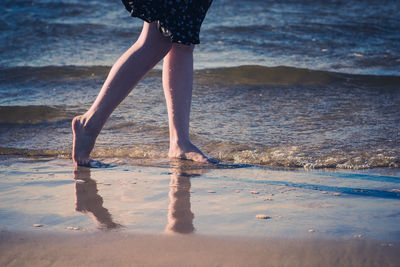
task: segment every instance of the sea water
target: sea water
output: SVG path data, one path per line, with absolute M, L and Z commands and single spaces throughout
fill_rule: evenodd
M 400 171 L 388 168 L 384 171 L 358 170 L 288 170 L 264 168 L 255 166 L 243 168 L 228 168 L 221 166 L 202 168 L 197 164 L 187 161 L 171 162 L 169 167 L 121 165 L 106 169 L 74 168 L 71 163 L 62 159 L 14 159 L 0 161 L 0 235 L 5 236 L 8 231 L 50 231 L 75 233 L 117 230 L 124 232 L 160 234 L 169 233 L 234 236 L 262 238 L 343 238 L 347 240 L 371 239 L 380 241 L 385 246 L 392 246 L 391 241 L 398 250 L 400 235 L 399 226 L 400 212 Z M 259 219 L 256 215 L 263 215 L 265 219 Z
M 214 0 L 204 22 L 200 37 L 202 43 L 195 48 L 195 71 L 194 92 L 191 117 L 191 134 L 193 142 L 209 155 L 228 163 L 249 164 L 275 167 L 357 169 L 382 167 L 387 168 L 398 168 L 400 163 L 400 40 L 400 1 L 286 1 L 252 0 L 240 1 Z M 119 56 L 134 43 L 140 32 L 143 22 L 139 19 L 130 17 L 120 1 L 51 1 L 47 0 L 21 1 L 4 0 L 0 9 L 0 155 L 6 156 L 70 158 L 72 143 L 70 124 L 73 117 L 86 111 L 94 100 L 112 65 Z M 92 156 L 108 161 L 127 162 L 131 160 L 156 161 L 166 157 L 168 149 L 168 123 L 161 82 L 161 66 L 159 63 L 114 112 L 99 137 Z

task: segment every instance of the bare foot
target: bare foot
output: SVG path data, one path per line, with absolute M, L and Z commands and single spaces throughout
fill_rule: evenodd
M 182 145 L 170 145 L 169 153 L 168 154 L 169 158 L 174 158 L 190 160 L 201 163 L 214 163 L 212 164 L 218 163 L 218 160 L 214 158 L 208 157 L 204 155 L 202 151 L 196 147 L 196 146 L 189 142 L 188 144 Z
M 82 115 L 76 117 L 72 120 L 73 142 L 72 158 L 75 164 L 79 166 L 86 166 L 90 167 L 91 160 L 89 156 L 94 146 L 97 135 L 95 134 L 90 134 L 85 128 L 84 124 L 85 120 Z

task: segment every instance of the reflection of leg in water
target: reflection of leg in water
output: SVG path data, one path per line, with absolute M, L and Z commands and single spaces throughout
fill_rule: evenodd
M 74 171 L 74 178 L 76 181 L 75 185 L 76 199 L 76 211 L 89 214 L 93 217 L 95 221 L 99 223 L 101 229 L 112 229 L 120 227 L 120 225 L 112 221 L 112 217 L 106 208 L 103 207 L 103 199 L 98 193 L 96 181 L 91 179 L 90 174 L 90 168 L 77 166 Z
M 194 176 L 199 175 L 198 170 L 183 170 L 183 165 L 182 167 L 179 163 L 178 166 L 174 166 L 171 170 L 172 174 L 171 173 L 170 189 L 169 193 L 170 203 L 168 209 L 168 224 L 165 231 L 170 232 L 180 233 L 184 234 L 191 233 L 195 230 L 193 223 L 194 215 L 191 210 L 190 195 L 191 182 L 190 179 Z
M 190 181 L 190 177 L 184 176 L 180 176 L 176 174 L 172 174 L 171 177 L 169 197 L 170 199 L 170 204 L 168 210 L 168 224 L 166 230 L 179 233 L 190 233 L 194 231 L 193 221 L 194 215 L 191 211 L 190 196 L 190 192 L 189 192 L 191 184 Z

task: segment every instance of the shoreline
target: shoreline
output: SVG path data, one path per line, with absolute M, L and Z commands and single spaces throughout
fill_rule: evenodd
M 400 189 L 399 170 L 338 171 L 269 169 L 249 167 L 243 168 L 212 168 L 185 161 L 171 162 L 160 167 L 127 165 L 96 169 L 81 167 L 75 169 L 70 160 L 55 159 L 41 160 L 21 158 L 0 162 L 0 266 L 41 266 L 46 265 L 69 266 L 73 265 L 108 266 L 114 262 L 121 266 L 135 265 L 144 266 L 268 266 L 399 266 L 400 229 L 398 225 L 400 214 Z
M 334 171 L 282 170 L 258 168 L 216 168 L 186 161 L 175 161 L 161 167 L 125 165 L 108 168 L 91 169 L 83 167 L 75 168 L 69 160 L 41 160 L 23 159 L 0 163 L 0 216 L 0 226 L 19 231 L 30 229 L 36 224 L 42 224 L 46 230 L 64 231 L 66 227 L 77 227 L 90 232 L 121 227 L 135 233 L 160 233 L 168 231 L 239 236 L 251 236 L 303 238 L 311 234 L 335 238 L 352 238 L 356 236 L 380 240 L 400 241 L 400 230 L 395 220 L 400 218 L 400 172 L 395 170 L 371 171 Z M 257 215 L 265 215 L 267 219 L 256 219 Z

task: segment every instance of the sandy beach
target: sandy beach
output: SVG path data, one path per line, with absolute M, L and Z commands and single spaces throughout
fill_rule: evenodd
M 90 108 L 114 63 L 139 38 L 144 22 L 130 16 L 121 1 L 20 1 L 4 0 L 0 6 L 0 189 L 0 266 L 379 266 L 400 266 L 400 30 L 400 1 L 312 1 L 279 1 L 273 0 L 213 1 L 201 28 L 200 43 L 194 50 L 194 78 L 190 122 L 190 140 L 208 156 L 216 158 L 224 163 L 217 165 L 204 165 L 186 161 L 169 161 L 167 157 L 170 141 L 167 110 L 163 93 L 162 62 L 149 72 L 112 114 L 99 135 L 91 157 L 109 164 L 108 168 L 75 168 L 72 161 L 72 119 Z
M 157 168 L 147 161 L 146 165 L 115 165 L 109 168 L 90 169 L 82 167 L 74 168 L 70 160 L 50 159 L 3 158 L 0 166 L 0 223 L 1 229 L 0 266 L 109 266 L 115 264 L 119 266 L 370 266 L 398 266 L 400 262 L 399 251 L 399 229 L 398 224 L 400 212 L 398 170 L 340 171 L 316 171 L 273 169 L 253 166 L 226 165 L 212 166 L 193 163 L 187 161 L 159 162 Z
M 1 252 L 0 262 L 1 266 L 398 266 L 400 258 L 398 254 L 398 245 L 390 245 L 371 241 L 359 240 L 299 239 L 291 239 L 235 238 L 196 235 L 192 236 L 140 235 L 117 233 L 78 234 L 42 233 L 11 233 L 1 232 Z

